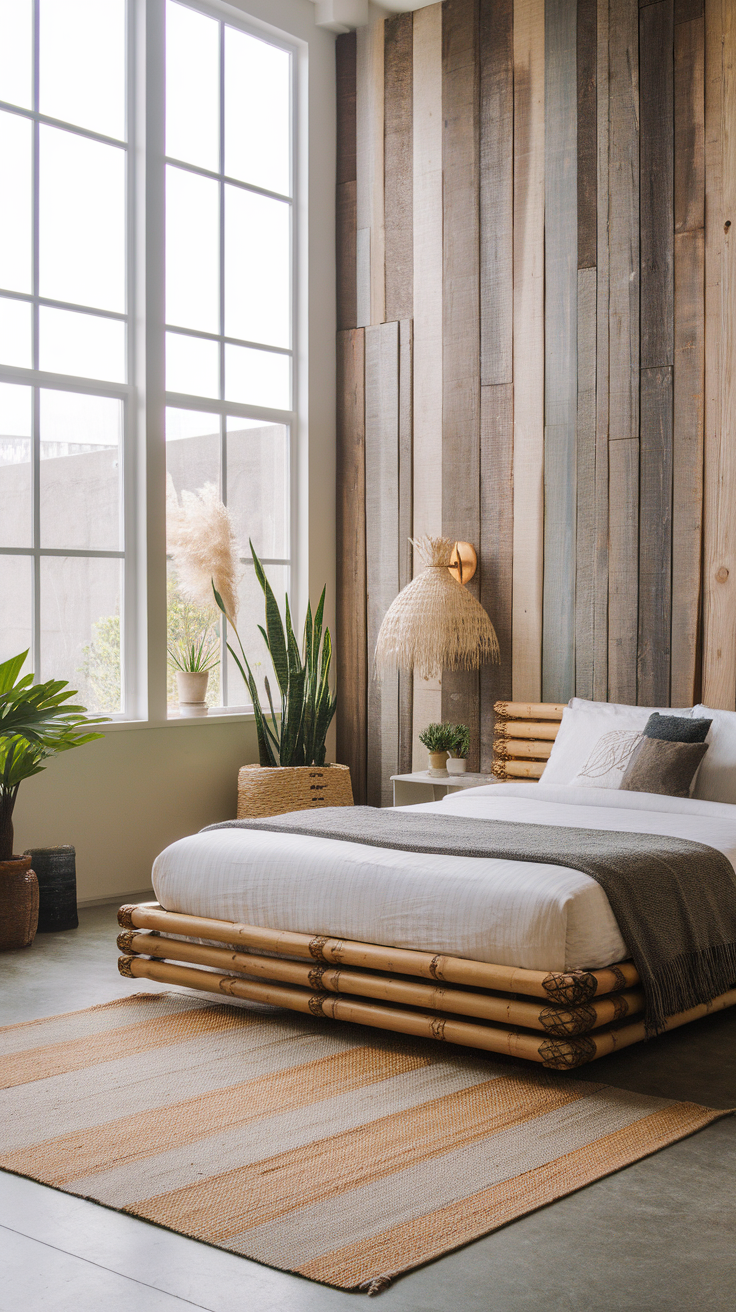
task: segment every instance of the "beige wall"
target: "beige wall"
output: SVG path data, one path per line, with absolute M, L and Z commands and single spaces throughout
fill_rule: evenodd
M 110 729 L 104 739 L 54 760 L 45 772 L 23 784 L 16 808 L 16 852 L 28 847 L 72 842 L 77 848 L 79 900 L 123 897 L 148 888 L 152 860 L 167 844 L 210 823 L 235 815 L 237 767 L 258 759 L 253 720 L 219 722 L 214 716 L 210 721 Z M 308 289 L 302 289 L 301 354 L 309 341 L 308 370 L 302 369 L 300 449 L 300 482 L 304 490 L 293 556 L 313 599 L 326 582 L 328 593 L 327 621 L 334 633 L 335 561 L 335 382 L 334 205 L 335 145 L 334 35 L 315 26 L 315 9 L 310 0 L 243 0 L 238 7 L 258 20 L 288 32 L 308 45 L 309 71 L 301 108 L 309 129 L 308 192 L 301 214 L 304 255 L 308 255 Z M 328 741 L 328 760 L 334 755 L 334 738 Z M 302 179 L 308 161 L 302 158 Z

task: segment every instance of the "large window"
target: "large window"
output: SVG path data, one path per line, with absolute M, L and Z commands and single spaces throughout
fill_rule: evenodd
M 260 603 L 248 546 L 251 538 L 279 594 L 289 584 L 292 446 L 295 437 L 294 372 L 293 53 L 223 8 L 162 0 L 0 0 L 0 167 L 4 182 L 0 221 L 0 658 L 30 646 L 37 676 L 67 678 L 90 708 L 128 717 L 145 713 L 145 669 L 162 689 L 166 681 L 165 649 L 141 658 L 142 589 L 161 574 L 142 554 L 141 468 L 164 462 L 170 497 L 214 486 L 233 514 L 241 556 L 239 628 L 247 649 L 258 659 Z M 246 700 L 242 681 L 228 659 L 222 632 L 222 663 L 211 683 L 212 707 L 242 707 Z M 167 610 L 168 634 L 174 633 L 183 600 L 174 565 L 168 562 L 168 588 L 154 588 L 149 603 Z M 164 124 L 133 115 L 145 83 L 165 85 Z M 154 314 L 142 272 L 158 278 L 155 254 L 165 250 L 165 296 Z M 148 69 L 134 34 L 147 30 Z M 139 185 L 161 169 L 161 186 Z

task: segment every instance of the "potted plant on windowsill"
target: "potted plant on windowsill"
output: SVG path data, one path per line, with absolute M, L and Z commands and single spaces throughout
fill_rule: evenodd
M 446 763 L 446 767 L 449 774 L 457 775 L 465 773 L 470 747 L 470 732 L 468 726 L 462 724 L 452 725 L 453 741 L 450 749 L 450 755 Z
M 208 711 L 206 700 L 209 672 L 219 664 L 219 639 L 209 628 L 194 637 L 188 637 L 172 644 L 168 649 L 169 664 L 176 670 L 179 710 L 182 716 L 206 715 Z
M 353 805 L 349 767 L 325 764 L 326 736 L 336 710 L 336 697 L 328 687 L 332 652 L 329 628 L 323 631 L 324 588 L 313 618 L 310 603 L 307 607 L 301 652 L 293 630 L 288 594 L 283 619 L 270 584 L 251 541 L 250 546 L 256 577 L 265 599 L 265 627 L 258 625 L 270 655 L 277 684 L 276 696 L 280 703 L 277 711 L 268 677 L 264 680 L 269 712 L 262 707 L 260 694 L 237 629 L 214 582 L 213 587 L 216 602 L 234 632 L 240 651 L 227 644 L 247 687 L 255 715 L 259 749 L 259 766 L 244 766 L 239 773 L 238 816 L 272 815 L 319 806 Z
M 98 733 L 85 732 L 88 726 L 102 722 L 107 717 L 88 717 L 84 707 L 67 703 L 75 694 L 64 680 L 33 684 L 33 674 L 18 677 L 29 652 L 25 652 L 0 664 L 0 950 L 30 946 L 35 935 L 38 916 L 38 882 L 31 868 L 31 856 L 14 856 L 13 812 L 20 784 L 45 768 L 47 761 L 59 753 L 103 737 Z

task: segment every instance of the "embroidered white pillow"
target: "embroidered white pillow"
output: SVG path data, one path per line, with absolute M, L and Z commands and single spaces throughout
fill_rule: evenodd
M 706 738 L 708 750 L 704 757 L 697 775 L 693 794 L 694 798 L 723 803 L 736 804 L 736 712 L 710 708 L 701 704 L 694 708 L 692 716 L 710 718 L 713 722 Z
M 630 707 L 616 704 L 592 703 L 575 697 L 564 711 L 560 728 L 541 779 L 544 784 L 565 785 L 617 789 L 650 715 L 658 708 Z M 691 708 L 677 709 L 665 708 L 665 714 L 691 717 Z

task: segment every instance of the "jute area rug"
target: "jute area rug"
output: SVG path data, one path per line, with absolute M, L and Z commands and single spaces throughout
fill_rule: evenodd
M 724 1114 L 698 1105 L 639 1095 L 513 1062 L 358 1027 L 344 1027 L 282 1011 L 248 1010 L 174 993 L 137 995 L 88 1010 L 0 1029 L 0 1167 L 273 1266 L 335 1286 L 378 1292 L 391 1279 L 694 1132 Z

